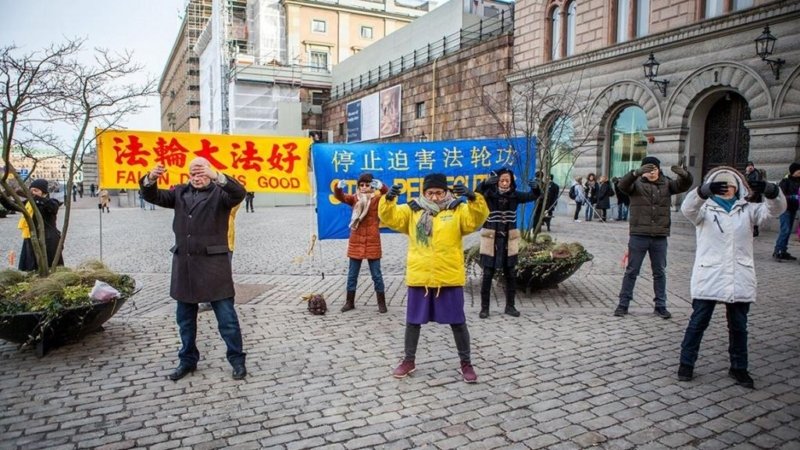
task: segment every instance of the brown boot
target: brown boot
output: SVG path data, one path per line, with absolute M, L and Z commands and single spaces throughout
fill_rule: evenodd
M 355 309 L 355 303 L 354 305 L 356 291 L 347 291 L 347 294 L 346 301 L 342 308 L 341 307 L 341 312 L 345 312 L 350 310 Z
M 386 306 L 385 297 L 385 292 L 376 292 L 379 313 L 385 313 L 388 311 Z

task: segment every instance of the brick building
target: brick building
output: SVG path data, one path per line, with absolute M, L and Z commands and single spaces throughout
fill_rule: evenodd
M 589 172 L 619 176 L 637 165 L 644 154 L 659 156 L 664 167 L 683 161 L 697 178 L 718 165 L 728 165 L 743 169 L 746 161 L 752 160 L 774 180 L 785 175 L 789 163 L 800 158 L 800 1 L 718 0 L 606 0 L 585 2 L 562 0 L 519 0 L 516 5 L 516 27 L 514 37 L 514 69 L 508 78 L 513 88 L 523 88 L 528 83 L 545 84 L 585 99 L 585 115 L 564 118 L 557 110 L 543 111 L 540 136 L 544 136 L 559 117 L 570 122 L 571 142 L 579 142 L 573 174 L 584 175 Z M 757 55 L 756 39 L 768 32 L 775 38 L 773 55 Z M 644 63 L 660 63 L 656 76 L 646 77 Z

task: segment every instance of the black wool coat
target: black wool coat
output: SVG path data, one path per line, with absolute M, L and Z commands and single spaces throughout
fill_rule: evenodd
M 615 195 L 613 188 L 609 182 L 606 182 L 597 184 L 596 207 L 598 209 L 610 209 L 610 197 Z
M 174 190 L 158 189 L 156 183 L 149 186 L 144 186 L 145 176 L 140 181 L 142 196 L 146 201 L 162 207 L 174 209 L 173 229 L 175 236 L 175 244 L 170 250 L 173 254 L 170 294 L 175 300 L 187 303 L 197 303 L 214 301 L 233 297 L 235 293 L 229 256 L 228 237 L 228 225 L 231 209 L 242 202 L 246 194 L 244 187 L 229 176 L 224 187 L 212 182 L 206 189 L 198 190 L 188 184 L 175 186 Z
M 521 204 L 531 202 L 538 199 L 539 195 L 532 192 L 520 192 L 516 190 L 516 184 L 512 174 L 511 189 L 504 193 L 499 192 L 496 184 L 488 185 L 481 183 L 476 190 L 484 196 L 490 212 L 486 222 L 484 223 L 483 228 L 495 230 L 495 256 L 481 255 L 481 266 L 486 267 L 514 267 L 517 262 L 517 255 L 508 256 L 508 235 L 510 230 L 517 229 L 517 206 Z

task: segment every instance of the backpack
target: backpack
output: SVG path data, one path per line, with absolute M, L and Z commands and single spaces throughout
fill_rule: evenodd
M 569 197 L 570 199 L 574 200 L 576 199 L 576 195 L 575 188 L 577 185 L 573 185 L 570 189 L 569 193 Z

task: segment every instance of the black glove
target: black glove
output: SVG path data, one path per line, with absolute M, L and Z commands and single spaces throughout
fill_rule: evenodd
M 698 194 L 701 198 L 706 199 L 714 195 L 721 195 L 727 191 L 727 182 L 723 181 L 719 181 L 717 182 L 705 183 L 697 189 Z
M 765 181 L 760 181 L 757 183 L 765 183 L 763 191 L 764 196 L 768 199 L 774 199 L 778 197 L 780 191 L 777 185 L 773 183 L 763 182 Z
M 653 171 L 657 169 L 657 166 L 653 164 L 646 164 L 638 168 L 635 172 L 636 176 L 641 176 L 645 174 Z
M 403 186 L 399 184 L 395 184 L 394 186 L 393 184 L 386 195 L 386 199 L 387 201 L 391 201 L 395 199 L 401 192 Z
M 671 171 L 677 175 L 681 177 L 685 177 L 688 176 L 688 172 L 686 169 L 679 165 L 675 165 L 671 166 Z
M 536 196 L 541 196 L 542 193 L 539 181 L 536 179 L 532 180 L 529 180 L 528 183 L 532 193 Z
M 409 201 L 408 204 L 410 208 L 413 212 L 416 212 L 422 209 L 420 205 L 418 203 L 416 199 Z
M 475 200 L 476 197 L 474 192 L 473 192 L 460 182 L 453 187 L 453 191 L 458 197 L 465 196 L 469 201 Z

